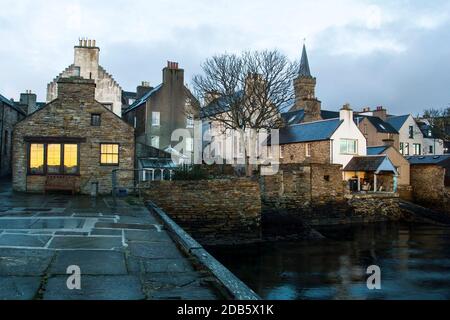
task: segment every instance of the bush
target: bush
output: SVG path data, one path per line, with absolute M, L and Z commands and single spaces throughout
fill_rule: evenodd
M 208 173 L 208 172 L 203 169 L 198 165 L 191 166 L 185 165 L 183 165 L 179 168 L 178 168 L 174 171 L 173 180 L 202 180 L 207 179 L 209 178 Z

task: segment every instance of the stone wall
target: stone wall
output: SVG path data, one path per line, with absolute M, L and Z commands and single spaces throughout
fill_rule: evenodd
M 145 199 L 153 202 L 162 209 L 184 229 L 198 240 L 205 244 L 229 243 L 234 240 L 252 240 L 260 238 L 261 201 L 258 182 L 247 178 L 230 178 L 226 179 L 191 181 L 152 181 L 143 192 Z
M 112 171 L 116 169 L 131 170 L 121 172 L 118 176 L 118 186 L 132 186 L 134 177 L 134 129 L 98 102 L 94 100 L 95 84 L 93 80 L 86 80 L 78 78 L 61 79 L 58 83 L 60 97 L 17 124 L 14 130 L 13 139 L 13 187 L 15 191 L 43 192 L 45 184 L 45 175 L 30 175 L 28 171 L 28 152 L 29 144 L 36 139 L 42 143 L 46 141 L 59 141 L 64 144 L 65 139 L 79 139 L 79 174 L 75 176 L 79 191 L 84 194 L 90 194 L 91 182 L 99 182 L 99 192 L 103 194 L 110 193 L 112 189 Z M 100 147 L 102 143 L 112 143 L 119 144 L 119 165 L 100 165 Z M 101 126 L 91 126 L 91 114 L 100 114 L 101 120 Z
M 447 191 L 445 184 L 445 168 L 435 165 L 412 165 L 410 169 L 411 185 L 413 189 L 413 196 L 416 203 L 435 209 L 443 209 L 446 211 L 450 211 L 447 207 L 448 200 Z
M 326 164 L 331 162 L 330 155 L 330 141 L 316 141 L 308 143 L 299 143 L 282 145 L 280 146 L 281 154 L 280 163 L 284 164 L 309 162 L 310 163 L 322 163 Z M 310 155 L 308 158 L 306 155 L 306 149 L 308 144 L 310 147 Z
M 10 105 L 5 103 L 0 100 L 0 177 L 9 176 L 12 172 L 12 136 L 14 125 L 25 116 Z

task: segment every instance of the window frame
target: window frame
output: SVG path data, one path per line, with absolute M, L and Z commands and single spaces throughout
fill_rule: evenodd
M 311 156 L 311 143 L 306 143 L 305 150 L 305 156 L 308 158 L 312 157 Z
M 358 140 L 356 139 L 351 139 L 343 138 L 339 140 L 339 154 L 344 155 L 357 155 L 358 153 Z M 349 147 L 348 149 L 349 143 L 350 142 L 354 143 L 354 148 L 355 146 L 354 152 L 349 152 Z M 342 142 L 345 142 L 346 144 L 346 148 L 345 152 L 342 152 Z
M 409 139 L 414 139 L 414 126 L 409 126 L 409 132 L 408 130 L 409 135 Z
M 76 176 L 80 176 L 80 142 L 47 142 L 37 141 L 35 142 L 31 141 L 27 143 L 27 171 L 26 176 L 40 176 L 55 175 Z M 64 145 L 77 145 L 77 164 L 75 173 L 65 173 L 64 166 Z M 43 173 L 32 173 L 30 165 L 31 155 L 31 144 L 43 145 Z M 60 164 L 58 173 L 48 173 L 48 145 L 60 145 Z
M 101 125 L 101 114 L 99 113 L 91 113 L 91 126 L 98 127 L 102 126 Z M 95 124 L 94 121 L 94 117 L 98 117 L 98 124 Z
M 120 143 L 105 142 L 101 142 L 100 144 L 99 142 L 99 164 L 100 166 L 109 167 L 113 167 L 120 166 L 120 147 L 121 147 Z M 102 146 L 105 145 L 117 145 L 118 149 L 117 156 L 117 163 L 102 163 Z M 113 153 L 104 153 L 107 155 L 116 155 Z
M 160 127 L 161 123 L 161 112 L 159 111 L 152 111 L 151 114 L 151 126 L 154 127 Z M 158 114 L 156 115 L 158 115 L 157 119 L 158 119 L 157 123 L 154 122 L 154 115 Z

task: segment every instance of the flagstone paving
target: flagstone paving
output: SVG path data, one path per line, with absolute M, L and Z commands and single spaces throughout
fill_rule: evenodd
M 212 299 L 221 298 L 212 283 L 213 279 L 205 272 L 195 267 L 193 260 L 180 250 L 165 229 L 151 213 L 136 198 L 119 198 L 115 204 L 111 197 L 97 198 L 56 194 L 48 195 L 15 193 L 11 191 L 11 182 L 0 180 L 0 300 L 9 299 L 62 299 L 66 300 L 103 299 Z M 81 273 L 81 290 L 70 290 L 66 284 L 70 274 L 66 273 L 68 266 L 79 266 Z

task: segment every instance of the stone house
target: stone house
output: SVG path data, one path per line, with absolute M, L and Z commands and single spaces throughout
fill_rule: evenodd
M 194 138 L 194 119 L 198 118 L 198 102 L 184 83 L 184 70 L 178 67 L 178 63 L 168 61 L 167 67 L 162 70 L 163 82 L 155 87 L 151 87 L 147 82 L 137 87 L 136 99 L 132 105 L 122 113 L 125 121 L 135 128 L 136 136 L 136 143 L 151 147 L 172 153 L 174 149 L 180 142 L 176 141 L 172 141 L 172 133 L 178 129 L 182 129 L 189 133 L 190 137 L 182 140 L 183 154 L 187 157 L 191 157 L 193 153 Z M 143 150 L 143 154 L 137 153 L 137 159 L 146 157 L 145 147 L 142 147 L 138 150 Z
M 95 99 L 103 104 L 110 110 L 120 117 L 122 114 L 122 89 L 120 86 L 108 72 L 99 64 L 99 60 L 100 48 L 96 44 L 96 40 L 88 40 L 82 39 L 77 46 L 74 47 L 74 62 L 64 70 L 51 82 L 47 86 L 47 103 L 57 98 L 58 96 L 58 80 L 61 78 L 65 78 L 73 76 L 78 76 L 87 79 L 92 79 L 96 82 Z
M 442 155 L 438 156 L 410 156 L 405 158 L 410 162 L 411 172 L 410 174 L 414 200 L 420 204 L 449 212 L 450 210 L 448 207 L 450 196 L 450 155 Z
M 353 112 L 347 104 L 340 111 L 338 118 L 310 122 L 287 126 L 281 129 L 279 133 L 280 155 L 280 162 L 285 164 L 288 163 L 301 163 L 303 162 L 346 165 L 355 155 L 366 155 L 366 139 L 353 121 Z
M 13 134 L 13 187 L 15 191 L 32 192 L 43 192 L 50 176 L 62 176 L 76 184 L 76 190 L 83 194 L 90 193 L 92 186 L 98 185 L 98 193 L 105 194 L 112 192 L 112 170 L 121 169 L 118 175 L 118 186 L 128 186 L 133 183 L 135 146 L 134 141 L 134 129 L 109 109 L 95 99 L 96 84 L 94 79 L 84 79 L 80 77 L 71 78 L 58 78 L 58 98 L 54 100 L 16 124 Z
M 425 137 L 421 129 L 413 116 L 409 114 L 410 115 L 394 116 L 387 117 L 386 123 L 387 122 L 399 132 L 399 152 L 405 156 L 436 155 L 443 155 L 443 141 L 436 143 L 432 137 Z
M 393 146 L 398 149 L 400 148 L 399 135 L 398 131 L 387 122 L 386 123 L 387 115 L 386 110 L 382 107 L 377 107 L 376 111 L 368 111 L 371 110 L 367 108 L 360 113 L 356 113 L 355 117 L 354 119 L 360 129 L 363 133 L 367 140 L 367 144 L 369 147 L 378 146 L 382 146 L 385 140 L 393 140 Z
M 26 116 L 26 113 L 11 100 L 8 99 L 1 95 L 0 96 L 0 177 L 8 176 L 11 175 L 12 169 L 12 134 L 14 125 Z

